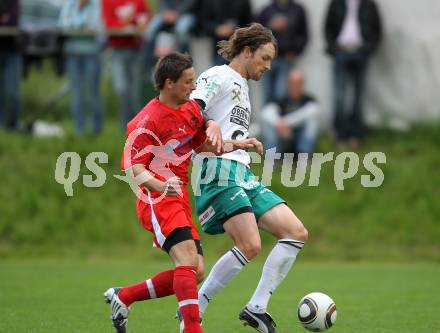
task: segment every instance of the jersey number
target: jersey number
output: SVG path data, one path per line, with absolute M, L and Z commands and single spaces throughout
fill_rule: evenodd
M 244 135 L 245 135 L 243 131 L 239 130 L 237 130 L 233 132 L 232 137 L 231 135 L 232 140 L 240 139 L 244 139 Z

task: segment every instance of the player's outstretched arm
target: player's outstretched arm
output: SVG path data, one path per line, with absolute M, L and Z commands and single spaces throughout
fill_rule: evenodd
M 224 153 L 228 153 L 240 149 L 244 150 L 255 149 L 258 154 L 262 155 L 264 151 L 263 148 L 263 144 L 258 140 L 254 138 L 248 138 L 250 139 L 238 140 L 224 140 L 222 149 L 220 153 L 217 152 L 216 147 L 213 147 L 211 143 L 207 141 L 196 149 L 196 153 L 211 153 L 216 155 L 220 155 Z
M 247 138 L 249 139 L 237 140 L 225 140 L 224 143 L 224 149 L 225 153 L 240 149 L 244 150 L 248 150 L 254 148 L 257 153 L 263 156 L 264 150 L 263 144 L 260 141 L 255 138 Z
M 193 150 L 198 154 L 203 154 L 208 155 L 219 156 L 223 154 L 224 152 L 223 146 L 219 152 L 217 146 L 214 146 L 211 141 L 207 139 L 204 143 L 195 149 Z

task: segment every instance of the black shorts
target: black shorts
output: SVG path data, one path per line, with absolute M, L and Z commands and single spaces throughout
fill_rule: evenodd
M 181 227 L 183 228 L 178 228 L 172 231 L 171 233 L 166 239 L 162 247 L 162 249 L 168 253 L 173 246 L 179 243 L 184 241 L 193 239 L 191 228 L 187 227 Z M 197 249 L 197 253 L 202 256 L 203 256 L 203 250 L 201 246 L 200 240 L 194 240 Z

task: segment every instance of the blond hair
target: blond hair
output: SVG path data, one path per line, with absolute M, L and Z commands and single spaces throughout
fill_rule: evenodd
M 252 23 L 247 27 L 237 28 L 229 39 L 218 42 L 217 46 L 219 47 L 218 54 L 222 56 L 226 60 L 230 61 L 241 53 L 245 47 L 249 47 L 252 53 L 256 51 L 261 46 L 269 43 L 273 44 L 277 54 L 278 48 L 278 44 L 270 29 L 258 23 Z

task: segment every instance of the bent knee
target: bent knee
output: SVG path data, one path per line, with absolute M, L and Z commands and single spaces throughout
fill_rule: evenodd
M 199 261 L 197 253 L 193 253 L 195 254 L 190 254 L 192 255 L 188 258 L 190 259 L 191 263 L 190 265 L 198 267 Z M 197 269 L 198 271 L 198 268 Z
M 240 250 L 246 257 L 249 261 L 256 257 L 261 251 L 261 241 L 256 241 L 254 242 L 248 243 L 240 245 L 237 245 L 237 246 Z
M 297 228 L 296 228 L 295 232 L 294 239 L 304 242 L 306 242 L 308 239 L 308 230 L 301 224 L 302 225 Z
M 186 254 L 187 255 L 179 260 L 179 264 L 185 266 L 193 266 L 197 267 L 197 273 L 198 275 L 199 265 L 198 256 L 196 252 L 190 251 L 190 252 Z
M 309 238 L 309 231 L 303 226 L 301 226 L 300 231 L 299 229 L 297 239 L 303 242 L 306 242 Z
M 308 240 L 308 231 L 300 221 L 298 219 L 298 222 L 292 225 L 291 225 L 277 234 L 276 235 L 279 239 L 286 238 L 292 239 L 300 241 L 305 242 Z

